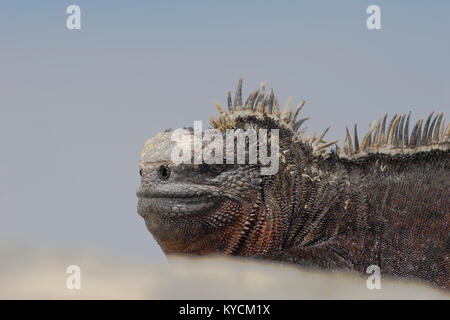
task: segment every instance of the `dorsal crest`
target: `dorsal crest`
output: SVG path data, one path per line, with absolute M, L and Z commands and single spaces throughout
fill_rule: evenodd
M 269 119 L 273 121 L 278 128 L 288 130 L 292 133 L 294 141 L 299 141 L 307 144 L 312 147 L 314 155 L 322 155 L 329 152 L 327 148 L 338 141 L 329 142 L 324 140 L 324 136 L 328 132 L 329 127 L 319 136 L 313 135 L 308 137 L 304 136 L 305 129 L 300 128 L 309 117 L 297 119 L 299 114 L 305 103 L 303 99 L 295 108 L 291 108 L 293 97 L 289 97 L 284 106 L 280 109 L 279 100 L 271 87 L 267 95 L 265 93 L 265 86 L 266 82 L 262 82 L 257 88 L 250 93 L 244 105 L 242 95 L 242 84 L 243 80 L 241 76 L 235 94 L 234 103 L 231 95 L 231 91 L 228 91 L 227 102 L 228 108 L 228 112 L 224 110 L 219 103 L 214 102 L 220 114 L 218 118 L 211 116 L 210 121 L 211 127 L 222 131 L 228 129 L 236 129 L 238 119 L 244 120 L 254 117 L 262 121 Z
M 436 114 L 433 119 L 434 111 L 429 115 L 424 123 L 424 119 L 418 119 L 410 133 L 410 123 L 411 111 L 407 114 L 395 114 L 386 126 L 387 114 L 378 120 L 371 123 L 367 132 L 360 143 L 359 141 L 356 123 L 354 127 L 353 139 L 349 130 L 346 126 L 346 137 L 342 149 L 338 147 L 337 150 L 340 157 L 349 158 L 357 158 L 365 156 L 370 153 L 399 154 L 407 154 L 435 150 L 448 150 L 449 146 L 450 124 L 445 130 L 445 124 L 444 113 Z
M 342 147 L 336 146 L 336 151 L 340 157 L 352 159 L 363 157 L 371 153 L 400 154 L 409 154 L 417 152 L 436 150 L 449 150 L 450 125 L 445 126 L 444 113 L 436 114 L 433 118 L 433 111 L 426 120 L 422 119 L 418 120 L 410 133 L 410 121 L 411 113 L 405 114 L 397 114 L 387 123 L 387 114 L 377 121 L 373 121 L 361 141 L 359 140 L 357 127 L 355 123 L 353 136 L 346 126 L 346 136 Z M 230 90 L 227 97 L 228 113 L 216 101 L 215 104 L 220 114 L 218 118 L 211 115 L 210 122 L 212 128 L 223 131 L 227 129 L 236 129 L 238 119 L 245 121 L 253 117 L 262 121 L 270 119 L 281 129 L 285 129 L 291 131 L 293 135 L 293 141 L 298 141 L 310 145 L 315 156 L 322 156 L 330 153 L 329 147 L 337 143 L 337 141 L 328 142 L 323 139 L 330 127 L 324 130 L 322 134 L 318 136 L 314 133 L 310 136 L 304 136 L 304 131 L 301 127 L 308 117 L 296 120 L 305 103 L 304 99 L 295 108 L 291 108 L 293 97 L 289 98 L 281 110 L 278 99 L 271 87 L 268 94 L 265 93 L 265 86 L 266 82 L 262 82 L 256 89 L 251 92 L 244 104 L 242 97 L 242 76 L 238 84 L 233 102 Z

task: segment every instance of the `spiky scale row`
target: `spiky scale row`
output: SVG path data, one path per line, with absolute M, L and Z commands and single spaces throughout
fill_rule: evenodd
M 219 119 L 213 116 L 211 118 L 211 124 L 213 128 L 220 129 L 232 128 L 235 123 L 236 116 L 231 115 L 251 115 L 260 116 L 267 115 L 277 120 L 287 128 L 293 129 L 295 125 L 298 129 L 299 125 L 296 119 L 305 102 L 303 100 L 293 111 L 291 108 L 292 97 L 289 98 L 283 108 L 283 112 L 280 114 L 278 100 L 271 87 L 267 96 L 265 94 L 265 82 L 261 83 L 258 87 L 249 94 L 245 104 L 242 104 L 242 77 L 238 84 L 235 95 L 234 104 L 232 103 L 231 92 L 228 92 L 227 101 L 229 111 L 227 114 L 218 103 L 215 103 L 220 113 Z M 302 123 L 307 119 L 301 119 Z
M 280 110 L 278 99 L 271 87 L 265 96 L 265 82 L 263 82 L 254 90 L 249 95 L 245 103 L 242 103 L 242 86 L 243 80 L 241 76 L 235 93 L 234 104 L 229 90 L 227 96 L 228 113 L 216 101 L 215 104 L 220 114 L 218 118 L 213 116 L 209 117 L 212 128 L 222 130 L 231 129 L 236 128 L 236 120 L 239 118 L 244 119 L 245 117 L 252 116 L 262 119 L 266 117 L 273 119 L 282 127 L 289 130 L 293 133 L 295 139 L 311 145 L 315 155 L 323 155 L 329 151 L 325 149 L 336 143 L 338 141 L 328 142 L 323 139 L 329 128 L 322 133 L 320 137 L 316 137 L 314 133 L 311 137 L 303 137 L 304 130 L 300 130 L 303 123 L 310 119 L 308 117 L 297 120 L 298 115 L 305 104 L 304 100 L 299 103 L 293 110 L 291 106 L 294 97 L 289 97 L 283 107 L 281 113 Z
M 357 144 L 357 133 L 356 124 L 354 135 L 355 141 L 355 145 L 352 144 L 352 139 L 348 128 L 346 128 L 346 138 L 343 145 L 343 151 L 338 148 L 338 152 L 341 157 L 360 157 L 370 153 L 410 153 L 438 149 L 443 150 L 447 150 L 449 146 L 450 125 L 448 124 L 444 134 L 445 119 L 442 123 L 443 113 L 438 114 L 433 118 L 434 110 L 428 117 L 424 125 L 424 119 L 419 119 L 415 124 L 410 135 L 409 133 L 410 111 L 406 118 L 406 114 L 401 115 L 397 114 L 391 119 L 386 131 L 386 126 L 387 114 L 376 122 L 372 122 L 361 144 Z
M 445 129 L 445 118 L 443 121 L 443 113 L 438 114 L 433 118 L 434 111 L 430 114 L 425 122 L 423 118 L 416 122 L 410 134 L 409 125 L 411 112 L 407 114 L 395 114 L 386 127 L 388 113 L 377 121 L 373 121 L 360 144 L 356 123 L 354 127 L 353 140 L 350 131 L 346 126 L 346 135 L 342 149 L 336 146 L 339 156 L 346 158 L 353 158 L 362 157 L 370 153 L 411 153 L 436 149 L 446 150 L 449 146 L 450 126 Z M 228 113 L 219 104 L 215 103 L 220 114 L 219 118 L 211 116 L 210 123 L 213 128 L 221 130 L 236 128 L 236 119 L 250 116 L 271 118 L 279 123 L 283 127 L 293 131 L 295 140 L 310 144 L 313 149 L 314 156 L 322 156 L 330 153 L 325 149 L 337 143 L 337 141 L 329 142 L 322 140 L 329 129 L 328 127 L 318 138 L 314 133 L 310 137 L 303 136 L 304 130 L 299 130 L 308 117 L 296 120 L 305 103 L 304 99 L 293 111 L 291 105 L 294 98 L 290 96 L 280 112 L 278 99 L 271 87 L 265 96 L 265 81 L 249 94 L 245 104 L 242 103 L 242 86 L 243 80 L 241 76 L 235 93 L 234 104 L 233 103 L 230 90 L 227 95 Z

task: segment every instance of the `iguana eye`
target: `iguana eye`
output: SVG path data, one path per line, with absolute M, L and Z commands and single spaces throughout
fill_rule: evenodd
M 142 169 L 140 169 L 139 172 L 139 173 L 142 178 L 143 173 Z
M 170 168 L 166 165 L 161 165 L 158 170 L 159 178 L 162 180 L 168 180 L 170 176 Z

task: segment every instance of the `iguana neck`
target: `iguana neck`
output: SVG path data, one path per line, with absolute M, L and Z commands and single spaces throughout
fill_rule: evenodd
M 344 268 L 363 271 L 370 265 L 376 264 L 387 274 L 417 277 L 430 281 L 448 285 L 448 266 L 446 262 L 448 231 L 449 163 L 448 151 L 440 151 L 433 155 L 425 153 L 410 159 L 378 158 L 366 159 L 364 164 L 337 161 L 333 158 L 323 163 L 320 177 L 312 178 L 306 187 L 297 188 L 298 204 L 292 215 L 293 219 L 291 228 L 283 245 L 284 249 L 277 259 L 291 260 L 301 264 L 310 264 L 327 268 Z M 428 261 L 439 261 L 431 270 Z M 306 186 L 306 179 L 301 181 Z

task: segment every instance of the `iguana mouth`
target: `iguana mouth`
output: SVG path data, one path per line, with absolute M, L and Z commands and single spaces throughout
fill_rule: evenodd
M 139 197 L 138 210 L 139 214 L 143 217 L 150 214 L 158 214 L 167 215 L 173 217 L 180 217 L 200 213 L 211 210 L 219 201 L 220 197 L 208 195 L 209 196 L 197 196 L 193 197 L 179 196 L 172 196 L 168 195 L 163 197 L 160 196 L 156 197 Z

